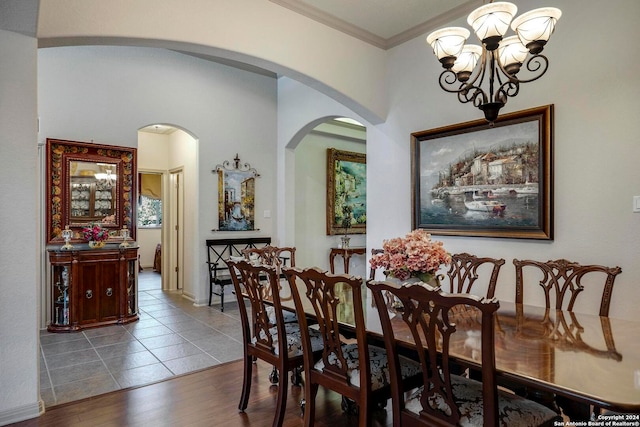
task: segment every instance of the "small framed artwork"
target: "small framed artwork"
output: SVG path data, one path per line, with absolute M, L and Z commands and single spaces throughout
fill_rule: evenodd
M 218 231 L 246 231 L 255 230 L 255 178 L 260 176 L 256 170 L 247 163 L 241 163 L 238 154 L 232 161 L 225 161 L 221 164 L 217 165 L 213 172 L 218 174 L 218 219 L 219 227 Z
M 472 121 L 411 134 L 412 170 L 412 228 L 423 228 L 436 235 L 475 236 L 553 240 L 553 179 L 552 174 L 553 104 L 523 111 L 501 115 L 492 126 L 484 120 Z
M 352 234 L 366 234 L 366 154 L 339 150 L 330 147 L 327 151 L 327 205 L 326 215 L 327 235 Z

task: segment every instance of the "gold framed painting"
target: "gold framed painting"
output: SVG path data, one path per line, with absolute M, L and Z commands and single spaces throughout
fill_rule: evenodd
M 352 234 L 366 234 L 366 154 L 340 150 L 333 148 L 327 148 L 327 181 L 326 226 L 327 235 Z

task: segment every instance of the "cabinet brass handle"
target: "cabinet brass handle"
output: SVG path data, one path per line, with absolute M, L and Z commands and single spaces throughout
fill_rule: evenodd
M 85 295 L 87 299 L 91 299 L 93 295 L 92 290 L 91 291 L 90 289 L 86 291 Z
M 106 293 L 106 295 L 110 297 L 111 296 L 113 295 L 113 289 L 111 288 L 107 288 Z

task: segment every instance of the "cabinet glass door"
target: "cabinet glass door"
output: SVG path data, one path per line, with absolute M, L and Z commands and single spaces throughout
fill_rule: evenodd
M 69 297 L 70 288 L 69 275 L 69 266 L 65 265 L 52 266 L 52 280 L 53 286 L 51 296 L 52 294 L 52 324 L 60 326 L 65 326 L 69 325 L 70 314 Z
M 137 279 L 138 266 L 137 265 L 137 260 L 134 259 L 127 261 L 127 270 L 126 274 L 127 280 L 127 314 L 132 315 L 137 314 L 137 303 L 136 299 L 137 291 L 136 287 Z

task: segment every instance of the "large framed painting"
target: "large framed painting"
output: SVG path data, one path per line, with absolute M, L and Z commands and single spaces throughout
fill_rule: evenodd
M 231 161 L 224 161 L 222 165 L 217 165 L 213 172 L 218 173 L 218 215 L 219 231 L 246 231 L 255 230 L 255 179 L 260 176 L 255 169 L 250 167 L 248 163 L 241 164 L 238 154 L 231 163 Z
M 413 228 L 427 229 L 431 234 L 553 240 L 553 179 L 552 174 L 553 104 L 503 115 L 492 125 L 483 120 L 472 121 L 411 134 L 412 168 L 412 198 Z
M 366 234 L 366 154 L 329 148 L 327 152 L 327 196 L 326 225 L 327 235 L 350 234 Z

